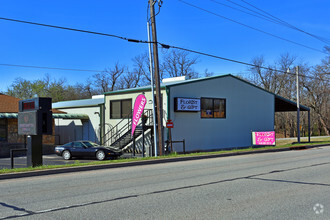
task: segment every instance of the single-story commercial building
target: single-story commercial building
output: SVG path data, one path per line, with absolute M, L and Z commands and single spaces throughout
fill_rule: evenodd
M 52 108 L 55 109 L 66 112 L 68 114 L 64 115 L 56 114 L 55 122 L 55 126 L 56 144 L 64 144 L 72 141 L 81 140 L 88 140 L 92 141 L 96 143 L 100 143 L 101 127 L 101 116 L 103 113 L 104 99 L 104 95 L 97 95 L 99 96 L 94 96 L 90 99 L 57 102 L 52 104 Z
M 174 80 L 163 81 L 161 87 L 163 114 L 163 125 L 169 118 L 175 124 L 171 131 L 172 135 L 172 140 L 177 141 L 185 140 L 186 151 L 209 151 L 228 148 L 235 148 L 248 147 L 252 145 L 251 135 L 252 131 L 274 131 L 275 116 L 275 112 L 292 111 L 297 111 L 296 103 L 267 91 L 237 77 L 230 75 L 215 76 L 197 79 L 185 80 L 179 79 L 179 81 Z M 128 139 L 131 120 L 130 119 L 134 101 L 138 95 L 143 93 L 148 100 L 145 109 L 145 114 L 150 122 L 144 131 L 145 135 L 144 144 L 146 148 L 151 147 L 153 140 L 152 118 L 149 113 L 152 108 L 152 95 L 150 86 L 142 87 L 109 92 L 105 93 L 104 110 L 104 124 L 109 124 L 113 129 L 109 132 L 105 132 L 103 142 L 108 145 L 114 145 L 123 147 L 131 142 L 123 140 Z M 173 149 L 178 152 L 182 151 L 182 145 L 176 144 Z M 168 129 L 164 129 L 164 139 L 167 140 L 169 136 Z M 300 111 L 310 111 L 307 107 L 300 105 Z M 137 142 L 141 144 L 141 136 L 142 131 L 137 136 Z

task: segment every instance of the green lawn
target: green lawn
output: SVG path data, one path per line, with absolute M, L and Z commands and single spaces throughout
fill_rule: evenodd
M 297 138 L 288 139 L 276 140 L 276 146 L 281 146 L 289 144 L 292 144 L 293 142 L 297 142 Z M 330 137 L 311 137 L 311 142 L 330 142 Z M 302 137 L 301 140 L 301 142 L 306 143 L 308 140 L 308 138 L 306 137 Z

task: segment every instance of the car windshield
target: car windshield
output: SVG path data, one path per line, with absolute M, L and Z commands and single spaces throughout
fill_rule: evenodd
M 99 145 L 93 142 L 85 141 L 84 140 L 83 144 L 90 148 L 91 147 L 95 147 L 99 146 Z
M 72 146 L 72 142 L 70 142 L 68 143 L 63 145 L 63 146 L 68 147 Z

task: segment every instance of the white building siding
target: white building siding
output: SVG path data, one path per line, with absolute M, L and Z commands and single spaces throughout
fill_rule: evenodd
M 220 78 L 215 78 L 211 80 L 205 80 L 192 83 L 177 85 L 170 88 L 170 118 L 174 123 L 174 127 L 172 130 L 172 140 L 186 140 L 186 151 L 209 150 L 213 150 L 222 148 L 243 147 L 251 146 L 251 131 L 265 131 L 274 130 L 274 95 L 264 91 L 240 80 L 230 76 Z M 174 112 L 174 97 L 199 98 L 222 98 L 226 99 L 226 118 L 201 118 L 201 112 Z M 182 152 L 182 145 L 176 144 L 174 149 Z
M 56 108 L 69 114 L 86 114 L 89 116 L 89 120 L 82 120 L 74 119 L 76 120 L 68 119 L 55 119 L 55 134 L 60 136 L 60 142 L 61 144 L 77 140 L 89 140 L 94 142 L 99 143 L 100 131 L 100 118 L 99 114 L 95 114 L 95 112 L 100 113 L 100 106 L 95 106 L 91 107 L 71 108 Z
M 143 93 L 141 92 L 135 92 L 137 93 L 113 94 L 109 94 L 105 96 L 105 122 L 111 124 L 111 126 L 115 126 L 116 124 L 122 120 L 123 119 L 111 119 L 110 116 L 110 101 L 132 99 L 132 110 L 134 107 L 134 102 L 137 96 Z M 147 100 L 147 102 L 145 108 L 146 109 L 152 109 L 152 96 L 150 91 L 145 91 L 144 94 Z M 164 89 L 161 91 L 163 98 L 163 108 L 165 112 L 164 117 L 166 117 L 167 113 L 167 95 Z M 164 122 L 165 124 L 165 119 Z

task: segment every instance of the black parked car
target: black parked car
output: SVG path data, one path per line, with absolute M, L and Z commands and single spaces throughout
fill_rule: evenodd
M 123 154 L 122 150 L 114 148 L 102 146 L 90 141 L 74 141 L 69 143 L 68 143 L 61 146 L 56 146 L 55 148 L 55 152 L 58 156 L 62 156 L 65 160 L 69 160 L 73 157 L 85 157 L 89 158 L 93 157 L 99 160 L 103 160 L 108 157 L 111 158 L 116 158 L 122 155 Z

